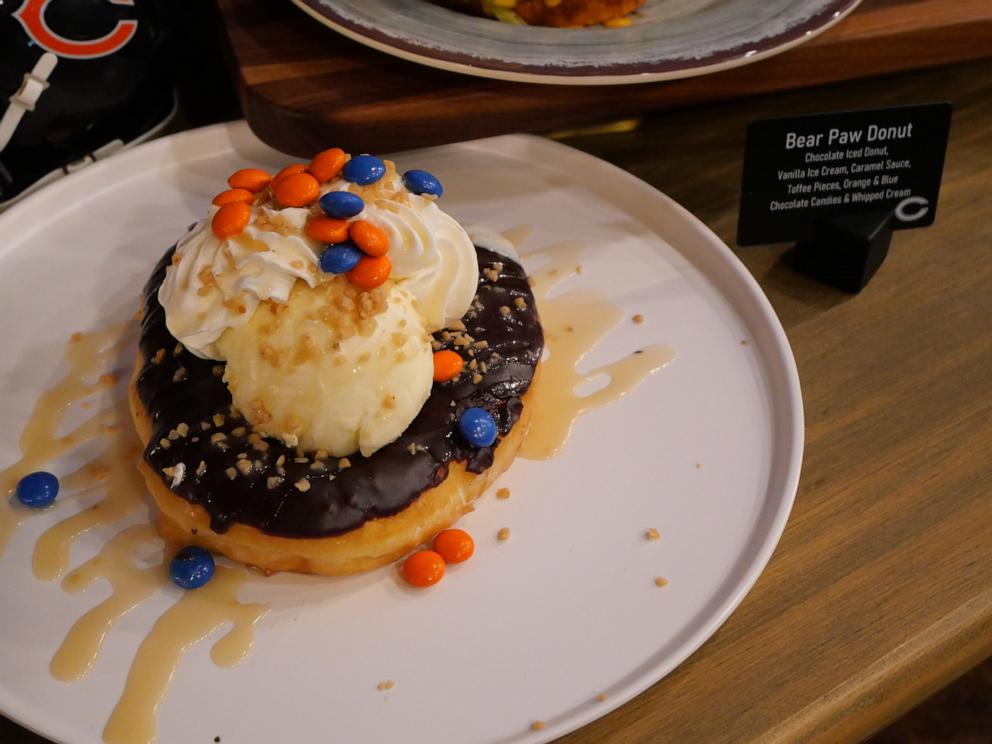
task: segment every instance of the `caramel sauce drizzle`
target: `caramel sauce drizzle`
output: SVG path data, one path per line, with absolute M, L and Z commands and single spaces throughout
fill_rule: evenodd
M 121 354 L 134 346 L 135 323 L 123 323 L 85 334 L 75 333 L 65 349 L 69 372 L 40 397 L 20 437 L 21 459 L 0 473 L 0 485 L 11 495 L 20 478 L 92 440 L 105 439 L 103 450 L 60 481 L 60 493 L 54 508 L 68 508 L 74 497 L 99 487 L 106 490 L 102 500 L 56 523 L 37 539 L 33 554 L 33 574 L 40 580 L 55 580 L 67 570 L 73 541 L 98 525 L 116 523 L 145 503 L 145 485 L 136 464 L 142 448 L 133 430 L 126 400 L 119 397 L 104 404 L 66 435 L 58 435 L 64 419 L 78 401 L 85 410 L 92 405 L 87 398 L 116 386 L 118 376 L 110 371 Z M 236 595 L 248 575 L 247 569 L 218 566 L 213 580 L 205 586 L 185 593 L 160 616 L 133 659 L 125 689 L 103 733 L 109 744 L 151 744 L 156 738 L 155 715 L 184 652 L 225 624 L 234 626 L 213 647 L 211 656 L 219 666 L 232 666 L 244 659 L 252 646 L 254 627 L 268 610 L 264 605 L 239 603 Z M 105 544 L 99 553 L 67 574 L 61 584 L 67 593 L 78 593 L 100 578 L 110 582 L 112 594 L 82 615 L 74 624 L 49 665 L 54 678 L 66 681 L 80 680 L 93 667 L 106 637 L 117 622 L 140 604 L 170 586 L 166 563 L 172 557 L 150 524 L 140 524 L 121 530 Z M 8 499 L 0 500 L 0 557 L 13 531 L 33 514 Z M 145 551 L 163 556 L 151 566 L 139 567 L 135 562 Z
M 203 640 L 221 625 L 233 623 L 231 630 L 213 645 L 210 658 L 219 666 L 230 667 L 240 663 L 246 656 L 252 644 L 255 624 L 268 612 L 263 604 L 242 604 L 236 599 L 238 591 L 247 575 L 246 569 L 217 566 L 215 575 L 208 584 L 198 589 L 185 592 L 179 600 L 161 615 L 139 647 L 130 670 L 124 691 L 103 732 L 103 739 L 109 744 L 129 744 L 154 742 L 156 738 L 156 712 L 168 689 L 169 684 L 182 657 L 191 646 Z
M 105 578 L 111 585 L 113 594 L 81 616 L 73 625 L 51 662 L 50 669 L 53 676 L 64 681 L 74 681 L 80 679 L 90 670 L 98 655 L 105 638 L 116 622 L 157 591 L 167 586 L 162 564 L 139 569 L 133 563 L 141 548 L 150 545 L 162 545 L 152 525 L 140 524 L 123 530 L 106 543 L 100 553 L 75 569 L 62 580 L 62 588 L 69 593 L 78 593 L 99 578 Z
M 0 472 L 0 488 L 9 495 L 13 493 L 19 480 L 59 456 L 105 433 L 104 429 L 114 418 L 103 412 L 95 413 L 66 435 L 58 436 L 59 425 L 71 405 L 115 385 L 117 379 L 111 374 L 103 374 L 94 382 L 89 381 L 114 361 L 121 349 L 128 324 L 124 322 L 90 334 L 74 334 L 66 348 L 65 357 L 69 370 L 59 382 L 40 396 L 22 432 L 19 442 L 22 455 L 19 461 Z M 12 533 L 30 514 L 29 510 L 13 506 L 9 498 L 0 500 L 0 557 Z M 93 474 L 82 469 L 63 481 L 60 488 L 83 490 L 93 483 Z
M 565 243 L 528 254 L 527 259 L 547 257 L 551 260 L 530 276 L 545 336 L 547 352 L 531 398 L 532 411 L 530 427 L 519 454 L 527 459 L 540 460 L 551 459 L 563 450 L 577 418 L 588 411 L 616 401 L 634 389 L 647 378 L 674 360 L 675 352 L 669 345 L 651 345 L 618 360 L 583 374 L 576 367 L 624 318 L 623 311 L 611 303 L 604 293 L 596 289 L 574 289 L 552 296 L 552 292 L 564 281 L 580 273 L 581 259 L 590 246 L 583 243 Z M 587 395 L 580 395 L 577 390 L 603 376 L 610 378 L 605 386 Z

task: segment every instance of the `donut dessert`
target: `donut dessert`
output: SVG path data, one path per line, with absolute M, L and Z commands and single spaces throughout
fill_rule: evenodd
M 508 244 L 491 235 L 475 240 L 435 203 L 443 191 L 435 178 L 422 170 L 399 175 L 391 162 L 334 149 L 322 152 L 311 163 L 288 166 L 273 178 L 255 168 L 236 172 L 204 219 L 162 257 L 144 288 L 139 348 L 130 388 L 131 413 L 145 450 L 139 466 L 159 510 L 158 529 L 169 542 L 198 545 L 264 570 L 340 575 L 366 571 L 401 558 L 472 509 L 472 503 L 511 463 L 528 429 L 530 391 L 543 350 L 543 334 L 526 275 Z

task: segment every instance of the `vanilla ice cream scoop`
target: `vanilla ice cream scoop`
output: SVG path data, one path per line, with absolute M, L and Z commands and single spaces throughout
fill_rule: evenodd
M 323 449 L 333 456 L 344 456 L 359 450 L 366 456 L 399 437 L 423 406 L 432 388 L 433 361 L 431 344 L 411 294 L 390 282 L 370 292 L 360 292 L 340 275 L 313 288 L 298 281 L 285 304 L 262 303 L 245 324 L 227 329 L 215 344 L 227 361 L 224 377 L 236 406 L 257 431 L 308 451 Z

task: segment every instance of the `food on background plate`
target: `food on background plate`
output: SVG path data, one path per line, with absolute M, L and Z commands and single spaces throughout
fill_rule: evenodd
M 529 426 L 528 396 L 543 349 L 543 335 L 528 280 L 510 245 L 476 246 L 461 225 L 437 206 L 442 185 L 426 171 L 398 173 L 394 164 L 368 155 L 349 156 L 334 147 L 274 175 L 252 168 L 235 172 L 204 218 L 164 255 L 145 287 L 139 350 L 130 393 L 133 421 L 145 447 L 140 468 L 160 511 L 159 530 L 171 542 L 202 546 L 268 571 L 288 570 L 333 575 L 366 571 L 398 559 L 451 525 L 512 461 Z M 443 564 L 471 556 L 470 538 L 440 536 L 433 552 L 443 563 L 439 576 L 434 557 L 418 558 L 409 566 L 413 584 L 430 585 L 443 575 Z
M 438 4 L 459 10 L 479 14 L 509 23 L 524 25 L 562 27 L 581 27 L 602 24 L 610 26 L 620 26 L 629 25 L 629 20 L 626 16 L 644 4 L 645 0 L 432 0 Z

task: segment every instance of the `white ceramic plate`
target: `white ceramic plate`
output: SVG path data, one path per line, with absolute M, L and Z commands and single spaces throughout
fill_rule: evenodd
M 532 136 L 507 136 L 397 155 L 401 167 L 427 167 L 446 185 L 445 208 L 463 221 L 487 223 L 498 229 L 533 225 L 523 253 L 575 238 L 593 245 L 576 285 L 600 287 L 629 315 L 642 313 L 646 324 L 622 323 L 587 359 L 591 368 L 654 341 L 673 344 L 679 358 L 620 402 L 581 418 L 563 456 L 544 462 L 518 460 L 501 482 L 514 493 L 506 502 L 487 495 L 461 524 L 477 538 L 477 554 L 427 593 L 404 589 L 390 569 L 339 580 L 286 575 L 251 580 L 241 598 L 272 603 L 246 664 L 230 670 L 214 666 L 203 643 L 188 652 L 158 713 L 159 741 L 295 742 L 544 742 L 589 722 L 643 691 L 678 665 L 722 624 L 762 571 L 783 529 L 798 483 L 804 423 L 798 378 L 787 339 L 762 291 L 724 244 L 680 206 L 634 177 L 581 152 Z M 230 172 L 248 163 L 277 168 L 287 159 L 258 142 L 243 124 L 216 126 L 161 139 L 87 168 L 27 199 L 0 218 L 0 284 L 4 426 L 0 432 L 0 463 L 16 460 L 18 433 L 38 394 L 61 374 L 61 354 L 67 335 L 130 316 L 153 262 L 204 209 Z M 90 676 L 71 684 L 54 680 L 48 663 L 74 619 L 107 595 L 99 584 L 76 596 L 31 577 L 30 556 L 37 535 L 73 510 L 68 503 L 28 521 L 15 535 L 0 563 L 0 711 L 58 741 L 96 742 L 120 693 L 135 650 L 158 614 L 175 598 L 164 594 L 140 607 L 114 628 Z M 72 550 L 73 567 L 94 554 L 114 529 L 85 534 Z M 505 525 L 513 530 L 509 542 L 498 543 L 494 534 Z M 660 529 L 661 541 L 643 539 L 648 527 Z M 384 694 L 375 685 L 388 678 L 397 686 Z M 527 728 L 536 719 L 549 723 L 540 733 Z M 663 590 L 652 583 L 659 574 L 671 580 Z
M 425 65 L 473 75 L 514 81 L 559 84 L 618 84 L 666 80 L 716 72 L 763 59 L 803 43 L 843 19 L 861 0 L 649 0 L 631 17 L 633 24 L 625 28 L 560 29 L 511 25 L 454 11 L 422 0 L 292 0 L 295 4 L 320 22 L 361 43 L 384 52 Z

